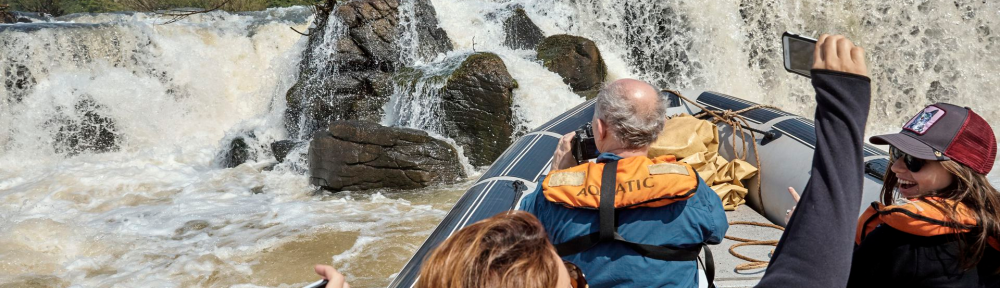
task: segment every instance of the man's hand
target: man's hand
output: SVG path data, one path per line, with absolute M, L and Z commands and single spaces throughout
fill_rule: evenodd
M 316 273 L 321 276 L 329 282 L 324 288 L 350 288 L 350 285 L 346 281 L 345 277 L 334 268 L 332 266 L 324 265 L 316 265 L 314 268 Z
M 832 35 L 822 34 L 817 41 L 814 51 L 814 62 L 813 69 L 822 69 L 850 73 L 869 77 L 866 65 L 863 48 L 855 46 L 850 40 L 841 35 Z
M 551 171 L 560 170 L 572 167 L 578 165 L 572 153 L 571 142 L 576 133 L 575 131 L 564 135 L 560 140 L 554 153 L 551 167 Z

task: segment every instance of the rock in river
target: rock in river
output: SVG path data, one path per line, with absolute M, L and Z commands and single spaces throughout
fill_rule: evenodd
M 517 83 L 508 72 L 502 58 L 492 53 L 481 52 L 470 55 L 451 75 L 442 89 L 442 108 L 444 112 L 444 132 L 462 146 L 471 163 L 476 166 L 490 165 L 510 144 L 514 128 L 512 106 L 513 89 L 517 87 Z
M 607 75 L 607 68 L 598 48 L 594 42 L 582 37 L 562 34 L 548 37 L 541 42 L 537 49 L 537 56 L 549 70 L 558 74 L 563 78 L 564 82 L 570 85 L 574 92 L 580 92 L 599 89 Z
M 381 188 L 404 189 L 415 189 L 438 183 L 452 183 L 466 176 L 455 149 L 446 142 L 432 137 L 420 130 L 382 126 L 377 123 L 349 120 L 331 122 L 327 130 L 317 131 L 310 144 L 308 155 L 310 183 L 331 191 L 362 190 Z

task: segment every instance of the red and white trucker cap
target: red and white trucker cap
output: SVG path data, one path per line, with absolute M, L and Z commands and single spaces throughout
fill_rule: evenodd
M 904 125 L 900 133 L 875 136 L 868 139 L 871 143 L 879 145 L 892 145 L 906 153 L 918 158 L 928 160 L 951 160 L 961 163 L 982 174 L 988 174 L 992 168 L 997 153 L 997 143 L 992 129 L 984 119 L 970 109 L 944 103 L 937 103 L 926 107 Z

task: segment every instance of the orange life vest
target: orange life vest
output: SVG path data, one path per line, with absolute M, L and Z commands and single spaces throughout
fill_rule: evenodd
M 652 207 L 660 207 L 691 198 L 694 194 L 698 184 L 697 174 L 690 165 L 677 161 L 673 155 L 664 155 L 652 159 L 645 157 L 632 157 L 619 160 L 616 172 L 615 208 Z M 572 208 L 598 209 L 600 204 L 602 173 L 605 163 L 587 163 L 570 168 L 551 172 L 542 183 L 544 195 L 548 201 Z
M 977 225 L 976 219 L 964 204 L 948 200 L 943 201 L 945 210 L 955 206 L 957 219 L 951 221 L 939 210 L 924 200 L 917 200 L 906 204 L 886 206 L 876 201 L 859 217 L 856 238 L 856 244 L 860 244 L 865 237 L 880 224 L 886 224 L 893 228 L 909 234 L 920 236 L 932 236 L 963 233 L 968 232 Z M 989 244 L 995 249 L 1000 250 L 1000 245 L 995 238 L 989 238 Z M 938 202 L 935 198 L 927 200 Z

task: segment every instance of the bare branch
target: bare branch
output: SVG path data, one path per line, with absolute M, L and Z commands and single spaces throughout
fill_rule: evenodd
M 290 29 L 299 34 L 303 36 L 307 36 L 307 37 L 311 36 L 312 33 L 304 33 L 299 31 L 293 27 L 289 27 Z
M 221 2 L 217 5 L 212 8 L 207 10 L 197 11 L 191 11 L 183 12 L 185 11 L 171 10 L 174 12 L 161 13 L 157 13 L 164 16 L 169 16 L 173 19 L 159 25 L 165 25 L 177 22 L 186 18 L 194 15 L 207 13 L 215 11 L 220 9 L 224 6 L 228 4 L 234 0 L 226 0 Z

